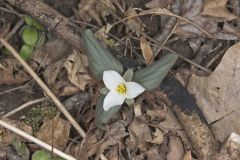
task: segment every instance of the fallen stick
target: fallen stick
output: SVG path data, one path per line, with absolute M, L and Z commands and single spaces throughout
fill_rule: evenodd
M 14 27 L 4 38 L 7 42 L 19 29 L 24 23 L 24 19 L 20 19 L 20 20 Z M 2 47 L 2 45 L 0 45 L 0 50 Z
M 44 26 L 48 28 L 47 29 L 52 31 L 62 39 L 64 40 L 71 45 L 81 51 L 83 51 L 83 43 L 81 37 L 81 33 L 79 29 L 76 25 L 72 23 L 65 17 L 44 3 L 40 1 L 34 0 L 6 0 L 6 2 L 7 2 L 26 12 L 37 20 Z
M 23 137 L 37 144 L 43 148 L 49 151 L 54 153 L 59 156 L 67 160 L 76 160 L 75 158 L 69 155 L 68 155 L 61 151 L 42 141 L 32 136 L 17 128 L 1 120 L 0 121 L 0 126 L 1 126 L 17 134 L 18 135 Z
M 212 160 L 213 155 L 215 155 L 219 150 L 219 145 L 210 129 L 206 120 L 201 111 L 194 100 L 185 88 L 181 84 L 181 83 L 172 77 L 168 75 L 160 85 L 160 92 L 155 91 L 155 94 L 161 98 L 167 105 L 171 106 L 172 110 L 176 115 L 179 121 L 182 125 L 184 129 L 186 134 L 190 141 L 197 156 L 201 160 Z
M 38 76 L 32 69 L 22 58 L 12 46 L 7 42 L 3 39 L 0 39 L 1 42 L 12 54 L 24 67 L 33 78 L 40 86 L 44 91 L 53 101 L 58 108 L 70 122 L 73 126 L 79 133 L 82 137 L 85 137 L 86 135 L 85 131 L 83 130 L 75 120 L 69 113 L 65 108 L 61 102 L 58 99 L 47 86 Z
M 27 107 L 31 105 L 45 101 L 47 98 L 45 97 L 41 97 L 43 98 L 39 98 L 25 103 L 16 108 L 2 116 L 4 118 L 6 118 L 14 114 Z
M 24 67 L 29 73 L 33 78 L 40 86 L 45 92 L 53 101 L 58 108 L 65 116 L 70 122 L 73 126 L 84 139 L 86 137 L 86 133 L 85 132 L 79 125 L 75 120 L 69 113 L 65 108 L 61 102 L 58 99 L 51 91 L 46 85 L 38 76 L 32 69 L 22 58 L 10 44 L 3 39 L 0 39 L 0 41 L 13 55 Z M 103 160 L 107 160 L 107 158 L 102 154 L 100 154 L 100 158 Z

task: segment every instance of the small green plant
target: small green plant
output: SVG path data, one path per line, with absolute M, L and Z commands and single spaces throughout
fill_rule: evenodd
M 26 61 L 31 59 L 32 55 L 33 52 L 35 48 L 39 47 L 45 43 L 46 38 L 45 34 L 43 30 L 43 26 L 40 24 L 34 19 L 26 15 L 25 20 L 26 25 L 24 26 L 23 27 L 21 31 L 21 36 L 24 43 L 21 48 L 20 50 L 20 54 L 23 59 L 26 60 Z
M 27 113 L 23 121 L 32 126 L 33 130 L 34 131 L 38 131 L 45 118 L 52 118 L 57 114 L 57 110 L 56 107 L 53 106 L 47 102 L 43 102 L 42 104 L 38 105 L 35 106 L 30 109 Z
M 24 145 L 26 144 L 18 140 L 13 140 L 11 143 L 11 144 L 15 150 L 18 154 L 19 155 L 23 158 L 21 159 L 27 159 L 25 160 L 29 159 L 30 153 L 26 145 Z
M 103 81 L 106 87 L 100 91 L 101 95 L 97 102 L 95 116 L 95 120 L 96 124 L 99 128 L 103 128 L 103 124 L 108 122 L 113 115 L 118 112 L 120 108 L 124 101 L 128 104 L 134 103 L 134 98 L 136 97 L 145 91 L 149 91 L 157 88 L 160 84 L 171 68 L 177 60 L 178 56 L 174 54 L 169 54 L 160 59 L 156 61 L 151 65 L 135 72 L 132 70 L 126 71 L 124 75 L 124 70 L 122 64 L 105 48 L 101 45 L 94 35 L 90 30 L 86 30 L 83 35 L 83 37 L 86 49 L 86 54 L 88 57 L 90 70 L 96 78 Z
M 43 150 L 39 150 L 35 152 L 34 152 L 32 156 L 32 160 L 51 160 L 49 159 L 54 160 L 64 160 L 64 159 L 58 156 L 54 155 L 47 151 Z

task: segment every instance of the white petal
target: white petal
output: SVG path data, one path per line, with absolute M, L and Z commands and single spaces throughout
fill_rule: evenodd
M 115 90 L 119 84 L 124 83 L 126 82 L 118 72 L 111 70 L 107 70 L 109 71 L 104 71 L 103 74 L 103 81 L 106 87 L 110 90 Z
M 106 96 L 103 103 L 103 107 L 105 111 L 109 110 L 110 108 L 118 105 L 122 105 L 125 99 L 124 96 L 118 93 L 114 90 L 113 90 L 109 92 Z
M 139 84 L 135 82 L 127 82 L 126 84 L 127 92 L 125 98 L 130 99 L 132 99 L 136 97 L 141 94 L 141 93 L 145 91 L 144 87 L 143 87 Z

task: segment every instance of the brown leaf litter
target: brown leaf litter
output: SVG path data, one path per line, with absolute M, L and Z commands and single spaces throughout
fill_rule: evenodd
M 111 13 L 111 9 L 113 11 L 115 11 L 115 8 L 111 0 L 101 0 L 97 1 L 93 0 L 83 0 L 79 3 L 78 7 L 79 7 L 78 13 L 80 18 L 87 22 L 91 21 L 93 19 L 100 25 L 102 25 L 101 19 L 100 19 L 101 17 L 104 18 Z
M 240 70 L 239 62 L 240 60 L 240 51 L 239 53 L 240 46 L 239 42 L 228 49 L 222 59 L 220 63 L 212 74 L 208 77 L 200 77 L 193 75 L 190 80 L 188 86 L 188 90 L 193 94 L 194 94 L 197 100 L 197 103 L 202 111 L 207 120 L 209 124 L 213 123 L 212 126 L 214 128 L 214 132 L 219 141 L 223 141 L 231 132 L 235 132 L 240 135 L 239 109 L 240 97 L 239 90 L 240 82 L 239 84 Z M 222 126 L 228 127 L 223 129 Z
M 7 85 L 13 84 L 17 84 L 25 82 L 30 79 L 30 76 L 24 71 L 19 63 L 16 59 L 8 58 L 9 59 L 5 59 L 1 61 L 0 60 L 1 65 L 0 72 L 0 85 L 5 84 L 9 84 Z
M 71 95 L 81 90 L 83 91 L 85 88 L 90 82 L 91 78 L 87 69 L 88 64 L 86 55 L 81 54 L 75 50 L 73 50 L 73 53 L 69 55 L 66 59 L 64 58 L 63 58 L 56 62 L 48 66 L 44 72 L 44 77 L 48 85 L 52 90 L 55 94 L 62 96 L 67 95 Z
M 10 131 L 0 127 L 1 139 L 1 143 L 11 144 L 14 140 L 16 140 L 23 141 L 23 142 L 27 141 L 27 140 L 21 137 Z M 18 128 L 23 131 L 31 135 L 33 135 L 33 132 L 32 127 L 22 122 L 16 120 L 12 120 L 7 118 L 4 118 L 3 121 L 17 128 Z
M 35 134 L 36 138 L 37 138 L 47 143 L 52 145 L 57 148 L 61 150 L 66 149 L 66 145 L 68 141 L 70 130 L 71 125 L 70 124 L 68 121 L 64 120 L 57 115 L 52 119 L 45 122 L 43 124 L 40 128 L 40 130 L 36 133 Z
M 226 6 L 228 1 L 229 0 L 206 0 L 208 1 L 204 1 L 203 10 L 201 13 L 201 15 L 208 16 L 216 18 L 220 21 L 227 21 L 235 19 L 239 18 L 238 17 L 229 11 Z

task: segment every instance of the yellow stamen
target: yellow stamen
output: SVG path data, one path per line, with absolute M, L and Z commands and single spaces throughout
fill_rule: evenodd
M 118 87 L 116 89 L 119 94 L 125 94 L 127 90 L 126 85 L 125 84 L 122 84 L 118 85 Z

